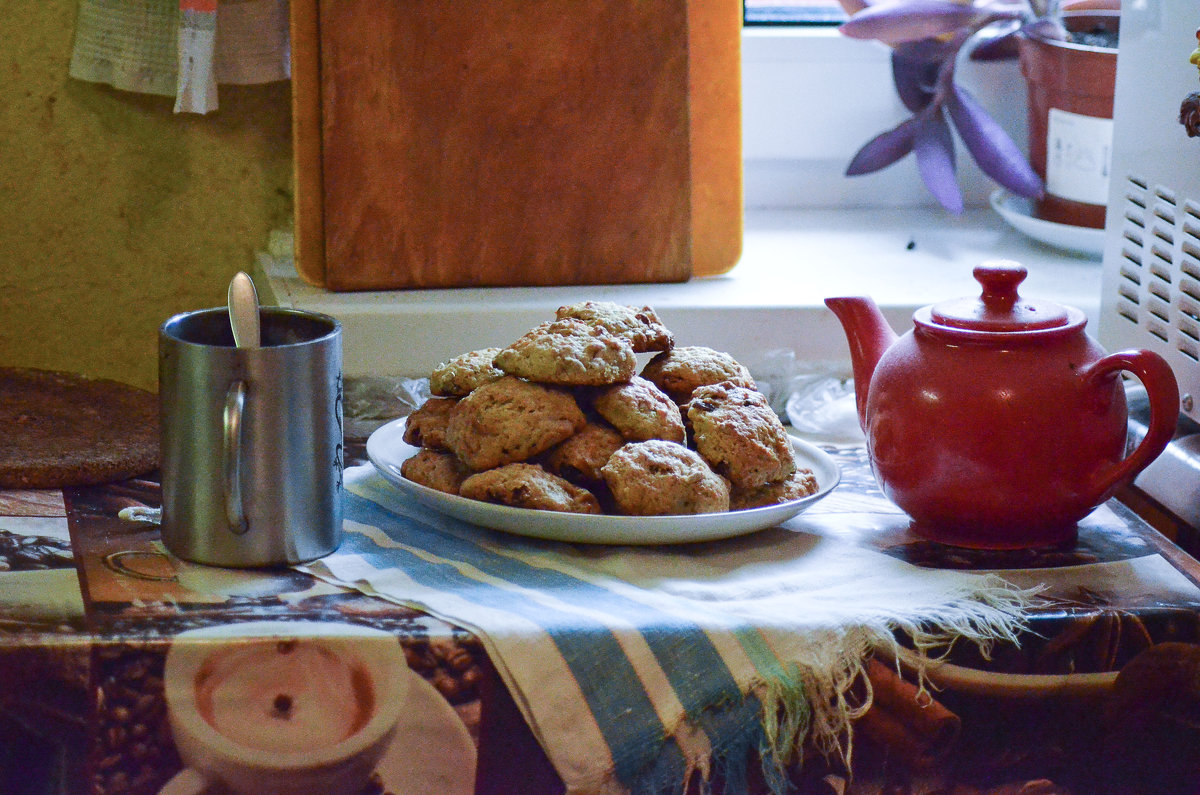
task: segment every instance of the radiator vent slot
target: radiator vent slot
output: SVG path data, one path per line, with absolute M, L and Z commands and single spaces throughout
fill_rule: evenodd
M 1189 213 L 1185 218 L 1182 228 L 1185 236 L 1195 240 L 1200 241 L 1200 219 L 1196 218 Z
M 1185 239 L 1182 244 L 1181 248 L 1182 258 L 1180 264 L 1181 269 L 1188 274 L 1200 279 L 1200 246 Z
M 1131 323 L 1191 360 L 1200 362 L 1200 201 L 1180 196 L 1171 188 L 1131 175 L 1126 181 L 1118 272 L 1113 291 L 1116 316 Z
M 1200 314 L 1196 314 L 1195 302 L 1200 301 L 1200 284 L 1192 279 L 1184 277 L 1179 284 L 1180 295 L 1180 309 L 1188 314 L 1192 314 L 1200 318 Z
M 1171 296 L 1169 286 L 1157 281 L 1151 281 L 1148 285 L 1148 291 L 1155 297 L 1166 304 L 1170 304 Z
M 1171 322 L 1169 305 L 1159 300 L 1152 300 L 1148 302 L 1147 307 L 1151 315 L 1156 318 L 1164 324 L 1170 326 Z
M 1185 318 L 1180 320 L 1177 326 L 1180 332 L 1190 340 L 1194 342 L 1200 342 L 1200 327 L 1198 327 L 1194 320 Z
M 1200 302 L 1200 284 L 1190 279 L 1184 278 L 1179 285 L 1180 293 L 1179 308 L 1186 314 L 1200 319 L 1200 306 L 1197 306 L 1197 302 Z

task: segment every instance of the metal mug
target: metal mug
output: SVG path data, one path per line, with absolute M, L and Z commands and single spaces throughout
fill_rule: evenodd
M 261 310 L 261 347 L 235 347 L 227 308 L 214 308 L 179 314 L 162 323 L 159 336 L 159 388 L 161 421 L 162 543 L 184 561 L 232 567 L 265 567 L 310 561 L 334 551 L 341 542 L 343 453 L 341 324 L 334 318 L 316 313 L 264 306 Z

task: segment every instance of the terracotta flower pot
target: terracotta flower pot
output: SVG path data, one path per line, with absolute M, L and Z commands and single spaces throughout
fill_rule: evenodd
M 1035 206 L 1036 217 L 1058 223 L 1096 228 L 1104 228 L 1112 138 L 1112 118 L 1117 49 L 1041 39 L 1025 36 L 1018 40 L 1021 69 L 1027 83 L 1030 163 L 1046 184 L 1045 196 Z M 1064 14 L 1067 28 L 1074 33 L 1100 29 L 1116 33 L 1119 23 L 1119 12 L 1088 12 Z

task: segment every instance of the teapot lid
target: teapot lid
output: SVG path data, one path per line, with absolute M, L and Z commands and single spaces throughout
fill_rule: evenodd
M 939 303 L 929 309 L 929 318 L 933 323 L 944 328 L 991 332 L 1010 332 L 1052 329 L 1071 325 L 1071 313 L 1066 307 L 1050 301 L 1031 301 L 1020 298 L 1017 287 L 1027 276 L 1027 269 L 1017 262 L 1005 260 L 984 262 L 973 270 L 973 276 L 983 287 L 980 298 L 961 298 Z

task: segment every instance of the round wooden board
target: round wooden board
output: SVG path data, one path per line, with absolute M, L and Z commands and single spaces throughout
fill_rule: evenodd
M 159 456 L 158 398 L 156 394 L 111 380 L 89 378 L 75 373 L 0 367 L 0 488 L 32 489 L 94 484 L 129 478 L 157 468 Z

